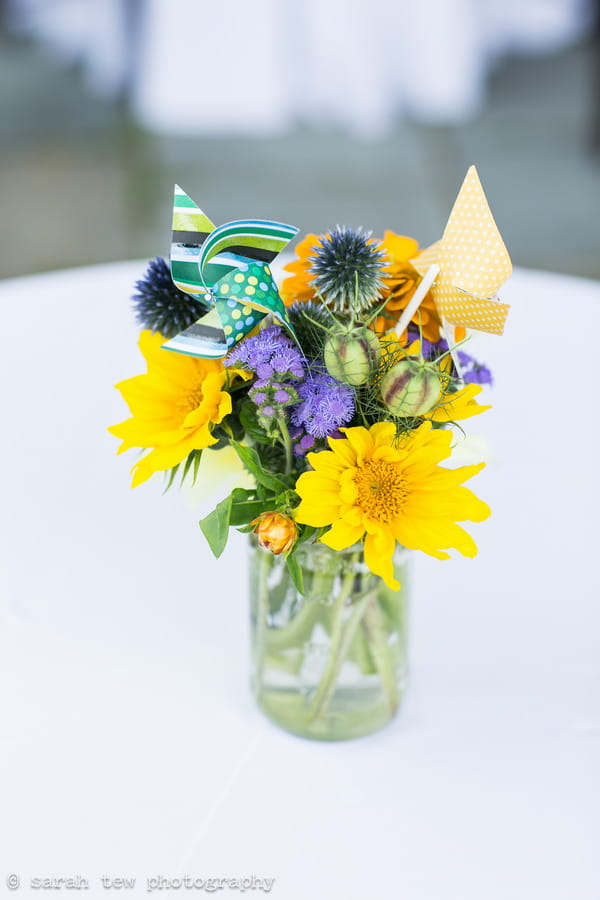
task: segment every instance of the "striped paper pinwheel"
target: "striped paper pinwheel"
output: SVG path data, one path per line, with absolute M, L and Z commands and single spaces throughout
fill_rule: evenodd
M 175 186 L 171 254 L 171 275 L 176 286 L 199 302 L 199 316 L 198 321 L 165 343 L 163 349 L 198 357 L 221 358 L 269 313 L 294 335 L 287 310 L 280 296 L 269 265 L 297 233 L 298 228 L 272 221 L 253 219 L 235 221 L 216 227 L 197 205 L 179 186 Z

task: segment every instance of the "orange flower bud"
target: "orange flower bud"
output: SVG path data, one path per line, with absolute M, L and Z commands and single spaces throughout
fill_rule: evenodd
M 258 538 L 258 543 L 263 549 L 270 550 L 274 555 L 278 555 L 291 549 L 297 538 L 297 527 L 293 519 L 286 515 L 275 512 L 269 512 L 261 514 L 250 523 L 255 526 L 254 531 Z

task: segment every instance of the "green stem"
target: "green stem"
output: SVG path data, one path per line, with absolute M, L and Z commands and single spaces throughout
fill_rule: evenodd
M 371 595 L 367 594 L 354 602 L 351 612 L 336 638 L 332 642 L 330 655 L 323 676 L 311 703 L 310 714 L 310 719 L 316 719 L 324 715 L 335 690 L 340 671 L 360 622 L 363 616 Z
M 304 575 L 304 582 L 307 593 L 302 602 L 299 611 L 289 623 L 282 627 L 268 629 L 266 636 L 266 646 L 269 651 L 278 652 L 283 650 L 301 647 L 310 637 L 315 625 L 320 619 L 328 617 L 332 605 L 329 601 L 331 597 L 333 583 L 337 569 L 337 564 L 333 572 L 330 566 L 318 565 L 310 573 L 305 568 Z M 284 568 L 282 578 L 289 579 L 288 571 Z
M 399 695 L 396 674 L 387 638 L 387 632 L 385 622 L 376 596 L 372 596 L 366 608 L 362 622 L 370 652 L 381 680 L 382 687 L 389 709 L 392 714 L 397 710 L 399 703 Z
M 356 575 L 355 568 L 359 554 L 355 552 L 348 561 L 348 569 L 342 581 L 340 591 L 334 603 L 329 656 L 321 680 L 313 697 L 310 708 L 310 717 L 314 719 L 323 714 L 335 689 L 337 678 L 364 610 L 364 600 L 369 598 L 368 594 L 356 601 L 346 623 L 344 625 L 344 615 L 346 603 L 352 592 Z
M 269 628 L 266 635 L 266 646 L 269 652 L 277 652 L 288 649 L 301 647 L 309 638 L 313 630 L 315 623 L 321 612 L 321 605 L 310 601 L 310 599 L 305 599 L 298 613 L 286 627 Z
M 286 465 L 284 474 L 289 475 L 291 472 L 293 464 L 293 451 L 291 438 L 283 415 L 281 413 L 278 417 L 278 424 L 282 439 L 282 441 L 285 451 Z
M 368 429 L 370 428 L 369 422 L 367 420 L 363 410 L 362 406 L 359 402 L 357 405 L 358 405 L 359 412 L 365 427 Z
M 258 592 L 256 616 L 255 661 L 255 672 L 256 684 L 259 690 L 262 688 L 262 670 L 265 659 L 265 650 L 268 633 L 269 592 L 268 585 L 268 575 L 273 563 L 274 556 L 266 550 L 259 553 L 260 559 Z

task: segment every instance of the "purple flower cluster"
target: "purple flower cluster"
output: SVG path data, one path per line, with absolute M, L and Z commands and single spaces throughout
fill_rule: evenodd
M 457 356 L 461 367 L 463 379 L 466 384 L 472 383 L 482 385 L 493 385 L 493 380 L 491 370 L 486 366 L 480 363 L 473 357 L 463 351 L 457 350 Z M 448 351 L 448 344 L 443 338 L 434 344 L 423 337 L 421 341 L 423 356 L 427 359 L 435 359 Z M 419 338 L 419 334 L 409 328 L 409 342 Z
M 352 419 L 355 411 L 355 396 L 352 388 L 339 382 L 324 372 L 311 372 L 297 389 L 300 402 L 291 413 L 291 423 L 300 427 L 312 438 L 324 438 L 333 433 Z M 309 444 L 305 449 L 311 449 Z
M 294 454 L 299 457 L 305 456 L 307 452 L 315 449 L 316 440 L 314 436 L 306 433 L 302 427 L 296 427 L 289 430 L 292 438 Z
M 305 361 L 300 351 L 279 326 L 272 326 L 261 331 L 254 337 L 246 338 L 232 351 L 224 362 L 226 366 L 236 366 L 249 369 L 258 376 L 249 392 L 249 396 L 257 407 L 258 420 L 269 436 L 277 432 L 276 422 L 278 414 L 285 408 L 298 403 L 299 396 L 292 382 L 303 377 L 305 372 Z
M 303 356 L 290 337 L 278 326 L 271 326 L 259 332 L 256 336 L 247 338 L 240 343 L 228 356 L 224 362 L 225 366 L 237 366 L 246 368 L 256 373 L 259 379 L 264 381 L 269 380 L 274 376 L 282 379 L 291 378 L 303 378 L 305 369 Z
M 259 411 L 259 416 L 264 420 L 272 420 L 275 416 L 278 409 L 295 404 L 298 400 L 298 395 L 296 390 L 289 384 L 275 381 L 259 380 L 252 386 L 249 392 L 249 396 L 257 406 Z M 267 431 L 271 430 L 267 426 Z
M 493 385 L 493 380 L 491 370 L 485 365 L 480 363 L 468 354 L 461 351 L 457 351 L 458 358 L 462 369 L 463 379 L 466 384 L 472 383 L 482 385 Z

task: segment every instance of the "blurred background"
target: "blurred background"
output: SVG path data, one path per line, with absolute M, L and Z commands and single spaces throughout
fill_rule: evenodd
M 367 226 L 380 236 L 386 227 L 428 243 L 438 238 L 468 165 L 475 163 L 515 264 L 600 278 L 600 37 L 598 0 L 315 0 L 0 0 L 0 192 L 4 222 L 0 244 L 0 277 L 106 261 L 168 254 L 173 182 L 178 182 L 216 223 L 251 216 L 277 219 L 317 232 L 338 224 Z

